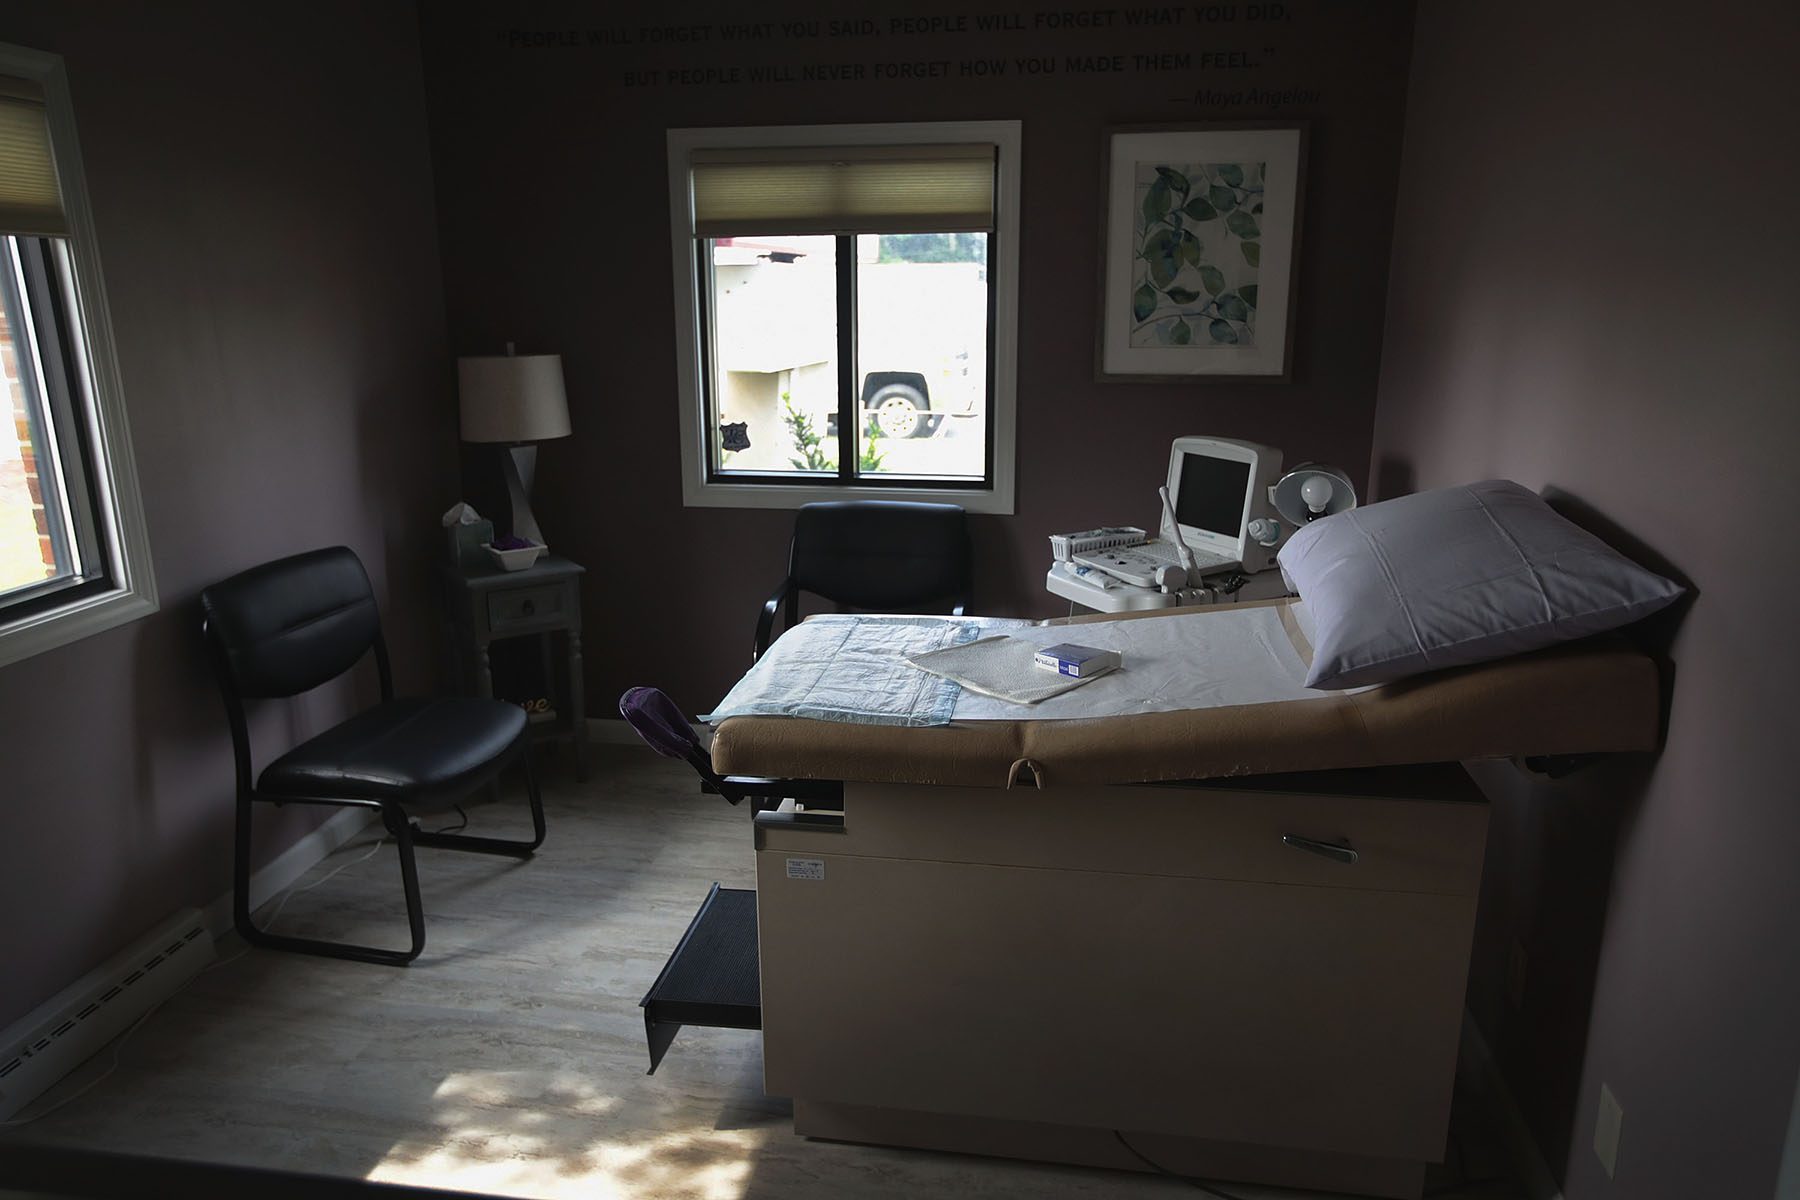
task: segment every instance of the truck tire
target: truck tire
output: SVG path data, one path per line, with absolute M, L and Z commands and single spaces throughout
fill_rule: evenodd
M 899 439 L 919 436 L 929 428 L 928 404 L 925 397 L 916 389 L 906 384 L 892 383 L 881 387 L 864 405 L 873 423 L 885 437 Z

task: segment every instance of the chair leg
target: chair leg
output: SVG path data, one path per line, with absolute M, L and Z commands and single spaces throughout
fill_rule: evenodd
M 410 950 L 397 950 L 268 933 L 254 925 L 249 906 L 249 865 L 251 838 L 251 798 L 239 795 L 234 860 L 234 924 L 246 943 L 256 947 L 388 965 L 406 965 L 418 957 L 425 944 L 425 930 L 411 831 L 402 814 L 384 812 L 384 824 L 398 845 L 411 939 Z
M 529 808 L 533 822 L 534 836 L 530 841 L 483 837 L 464 834 L 438 833 L 420 829 L 415 822 L 411 828 L 412 840 L 416 845 L 523 858 L 532 855 L 543 843 L 547 831 L 540 791 L 532 765 L 529 746 L 522 735 L 518 756 L 525 778 Z
M 407 961 L 417 956 L 424 946 L 426 934 L 414 847 L 415 839 L 412 828 L 402 810 L 384 810 L 384 822 L 390 822 L 389 827 L 396 841 L 407 908 L 412 945 Z
M 251 919 L 249 903 L 251 838 L 251 798 L 240 791 L 236 804 L 234 834 L 233 899 L 234 924 L 241 936 L 249 943 L 258 933 Z
M 521 763 L 527 789 L 528 804 L 534 827 L 534 839 L 532 845 L 534 849 L 542 845 L 546 832 L 545 818 L 539 786 L 531 759 L 529 744 L 522 750 Z M 579 752 L 577 752 L 578 770 L 579 768 Z
M 524 773 L 534 835 L 529 841 L 433 833 L 419 829 L 398 805 L 382 809 L 383 824 L 397 844 L 411 939 L 409 950 L 395 950 L 269 933 L 255 926 L 249 907 L 253 796 L 239 794 L 234 842 L 234 922 L 241 937 L 252 946 L 389 965 L 406 965 L 418 957 L 427 938 L 414 848 L 419 845 L 525 858 L 542 845 L 546 835 L 546 824 L 539 786 L 532 766 L 528 741 L 522 734 L 517 755 Z

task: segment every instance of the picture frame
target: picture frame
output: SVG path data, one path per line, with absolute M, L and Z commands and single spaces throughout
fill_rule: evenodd
M 1173 126 L 1117 127 L 1105 131 L 1101 271 L 1096 357 L 1097 380 L 1142 382 L 1290 380 L 1308 127 L 1298 122 L 1235 122 Z

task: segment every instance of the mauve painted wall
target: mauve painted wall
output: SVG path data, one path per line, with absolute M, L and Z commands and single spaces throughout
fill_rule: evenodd
M 538 516 L 553 547 L 598 570 L 587 577 L 585 646 L 591 710 L 603 716 L 626 685 L 663 685 L 690 711 L 704 711 L 746 667 L 756 611 L 783 574 L 793 513 L 681 506 L 665 130 L 685 126 L 994 119 L 1024 120 L 1017 516 L 975 516 L 977 611 L 1037 616 L 1067 610 L 1043 589 L 1049 531 L 1117 521 L 1150 522 L 1173 436 L 1213 432 L 1280 445 L 1291 458 L 1339 461 L 1360 481 L 1368 457 L 1412 5 L 1296 0 L 1277 6 L 1291 19 L 1198 26 L 1159 30 L 1036 31 L 1037 16 L 1069 5 L 1020 4 L 1026 31 L 984 34 L 972 27 L 989 5 L 874 6 L 847 13 L 785 2 L 754 5 L 425 4 L 422 21 L 450 331 L 456 353 L 496 353 L 504 341 L 564 356 L 574 436 L 541 449 Z M 1300 277 L 1295 382 L 1284 384 L 1101 384 L 1093 382 L 1103 126 L 1108 124 L 1279 117 L 1313 121 Z M 1038 79 L 915 81 L 623 87 L 624 70 L 738 64 L 1011 59 L 1053 53 L 1059 73 Z M 644 25 L 863 16 L 968 15 L 968 33 L 786 41 L 646 46 Z M 1258 69 L 1067 75 L 1067 55 L 1246 51 Z M 1317 98 L 1280 105 L 1194 105 L 1200 87 L 1317 90 Z M 517 48 L 513 31 L 575 33 L 576 47 Z M 585 45 L 589 30 L 623 31 L 631 45 Z
M 318 545 L 347 542 L 362 554 L 386 607 L 400 681 L 429 684 L 436 623 L 428 573 L 438 514 L 454 495 L 456 448 L 452 374 L 446 350 L 415 15 L 410 4 L 320 3 L 271 9 L 239 3 L 14 3 L 0 9 L 0 40 L 63 54 L 67 64 L 161 595 L 161 612 L 136 623 L 0 669 L 0 1026 L 16 1018 L 179 906 L 209 902 L 229 888 L 232 759 L 222 711 L 197 639 L 196 594 L 204 584 L 259 561 Z M 347 686 L 263 716 L 253 730 L 264 755 L 345 712 Z M 266 859 L 317 819 L 297 812 L 269 821 L 259 851 Z
M 1796 381 L 1800 379 L 1800 232 L 1793 206 L 1800 189 L 1800 88 L 1792 60 L 1800 32 L 1793 5 L 1564 4 L 1537 2 L 1424 5 L 1417 27 L 1372 471 L 1386 480 L 1423 487 L 1500 475 L 1563 492 L 1623 546 L 1697 587 L 1690 610 L 1647 631 L 1673 661 L 1668 745 L 1656 763 L 1619 764 L 1556 784 L 1530 783 L 1507 769 L 1482 773 L 1496 805 L 1471 1003 L 1571 1200 L 1770 1196 L 1800 1065 L 1799 796 L 1793 760 L 1800 730 L 1787 684 L 1800 654 L 1793 603 L 1800 572 L 1787 527 L 1800 506 Z M 1601 1082 L 1613 1089 L 1625 1111 L 1616 1178 L 1609 1184 L 1591 1147 Z M 1529 954 L 1522 1007 L 1505 1000 L 1504 963 L 1514 937 Z

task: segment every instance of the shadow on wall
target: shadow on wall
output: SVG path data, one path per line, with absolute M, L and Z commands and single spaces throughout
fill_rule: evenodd
M 1394 498 L 1412 493 L 1416 488 L 1416 477 L 1411 462 L 1389 455 L 1381 455 L 1374 470 L 1370 495 L 1365 498 L 1365 503 Z
M 1499 761 L 1467 764 L 1493 807 L 1466 1003 L 1493 1047 L 1523 1110 L 1534 1117 L 1534 1132 L 1547 1161 L 1563 1178 L 1584 1109 L 1578 1064 L 1584 1062 L 1616 863 L 1631 838 L 1657 762 L 1657 754 L 1603 756 L 1567 778 L 1548 780 Z M 1698 597 L 1694 582 L 1668 559 L 1598 508 L 1566 489 L 1551 484 L 1540 492 L 1554 511 L 1640 565 L 1683 585 L 1687 593 L 1675 603 L 1621 632 L 1656 663 L 1659 674 L 1662 729 L 1667 736 L 1677 664 L 1673 652 L 1681 625 Z M 1417 489 L 1417 476 L 1410 459 L 1384 454 L 1375 463 L 1371 501 L 1408 495 Z
M 448 417 L 440 427 L 443 437 L 401 444 L 395 435 L 390 409 L 379 392 L 365 392 L 356 398 L 358 433 L 356 449 L 364 518 L 372 527 L 342 530 L 340 540 L 358 549 L 381 602 L 382 627 L 395 666 L 395 688 L 399 695 L 443 693 L 455 678 L 449 659 L 450 647 L 445 602 L 434 570 L 444 557 L 440 517 L 455 501 L 455 446 Z M 421 496 L 418 485 L 402 467 L 401 459 L 416 454 L 441 457 L 441 468 L 432 473 L 440 492 Z M 377 694 L 358 692 L 361 704 L 372 703 Z
M 1661 726 L 1665 740 L 1671 712 L 1676 665 L 1672 651 L 1679 629 L 1698 598 L 1698 589 L 1692 579 L 1660 553 L 1580 497 L 1553 484 L 1545 487 L 1540 493 L 1552 509 L 1636 563 L 1684 587 L 1684 594 L 1665 608 L 1627 628 L 1624 632 L 1633 644 L 1657 662 L 1660 684 Z
M 972 513 L 968 519 L 973 555 L 973 597 L 969 613 L 1000 616 L 1061 615 L 1063 603 L 1044 589 L 1043 570 L 1048 563 L 1044 534 L 1037 538 L 1010 535 L 1009 528 L 1017 518 Z
M 1567 778 L 1552 780 L 1530 775 L 1503 761 L 1468 765 L 1493 807 L 1467 1004 L 1491 1043 L 1524 1110 L 1534 1118 L 1534 1132 L 1548 1164 L 1564 1179 L 1584 1110 L 1579 1065 L 1585 1058 L 1616 863 L 1633 833 L 1659 755 L 1605 755 Z M 1553 485 L 1540 493 L 1555 511 L 1639 564 L 1683 585 L 1688 591 L 1678 602 L 1621 632 L 1658 664 L 1662 727 L 1666 738 L 1677 665 L 1673 651 L 1681 623 L 1697 598 L 1693 581 L 1658 552 L 1575 494 Z M 1377 469 L 1384 498 L 1411 490 L 1410 465 L 1387 459 Z
M 120 725 L 131 731 L 131 788 L 117 819 L 129 825 L 135 839 L 174 847 L 169 868 L 188 881 L 182 903 L 205 906 L 230 887 L 235 777 L 227 716 L 220 699 L 209 647 L 204 639 L 198 593 L 163 593 L 160 610 L 132 630 L 132 719 Z M 330 714 L 351 703 L 346 687 L 342 696 L 323 692 L 265 706 L 250 717 L 259 766 L 333 722 Z M 294 808 L 258 830 L 256 862 L 263 863 L 329 816 Z M 113 877 L 120 891 L 118 929 L 140 929 L 147 898 L 137 889 L 149 886 L 148 867 L 136 864 Z
M 193 597 L 176 598 L 163 594 L 160 611 L 143 621 L 132 632 L 135 718 L 125 726 L 132 732 L 133 769 L 131 802 L 136 820 L 153 819 L 162 775 L 172 759 L 182 762 L 196 788 L 210 791 L 216 779 L 220 792 L 229 798 L 229 743 L 224 741 L 225 724 L 201 636 L 198 603 Z

